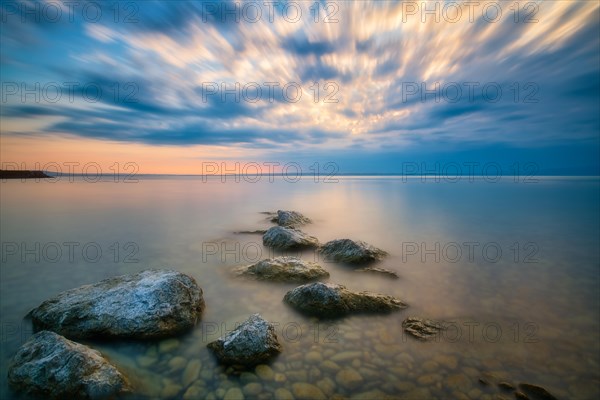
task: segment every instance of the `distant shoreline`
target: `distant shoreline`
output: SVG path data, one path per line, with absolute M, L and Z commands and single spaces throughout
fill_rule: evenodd
M 49 178 L 53 177 L 48 175 L 42 171 L 20 170 L 0 170 L 0 179 L 32 179 Z

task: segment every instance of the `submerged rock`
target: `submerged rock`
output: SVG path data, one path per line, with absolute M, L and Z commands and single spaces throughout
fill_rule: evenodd
M 263 229 L 258 229 L 254 230 L 244 230 L 233 232 L 236 234 L 263 234 L 267 232 L 267 230 Z
M 383 259 L 388 253 L 362 241 L 355 241 L 348 239 L 338 239 L 326 243 L 320 247 L 319 251 L 328 258 L 338 262 L 355 263 L 355 264 L 366 263 Z
M 125 275 L 107 279 L 91 285 L 87 285 L 60 293 L 58 296 L 44 302 L 30 312 L 36 330 L 51 330 L 71 338 L 105 337 L 157 338 L 181 333 L 193 327 L 199 319 L 204 308 L 203 292 L 192 277 L 176 271 L 164 270 L 147 270 L 131 275 Z
M 439 322 L 427 319 L 423 319 L 416 317 L 408 317 L 403 321 L 402 325 L 405 331 L 415 337 L 421 340 L 427 340 L 432 338 L 438 335 L 441 330 L 443 330 L 443 325 Z
M 518 386 L 521 392 L 525 393 L 531 400 L 557 400 L 557 398 L 551 394 L 545 389 L 543 387 L 531 384 L 525 383 L 520 383 Z
M 305 282 L 328 278 L 330 274 L 319 265 L 313 262 L 307 262 L 295 257 L 278 257 L 276 258 L 263 260 L 255 264 L 238 268 L 235 271 L 237 275 L 252 277 L 259 280 L 265 280 L 281 282 Z
M 362 292 L 358 293 L 347 290 L 345 286 L 336 284 L 318 282 L 299 286 L 286 293 L 284 301 L 303 313 L 315 316 L 326 317 L 336 317 L 354 313 L 385 313 L 405 308 L 407 305 L 400 300 L 390 296 L 366 292 Z
M 48 331 L 42 331 L 33 335 L 18 351 L 9 365 L 8 374 L 8 380 L 11 387 L 15 390 L 31 396 L 53 399 L 99 399 L 112 398 L 120 393 L 129 391 L 129 387 L 125 377 L 97 351 L 85 346 L 69 340 L 55 333 Z
M 317 238 L 308 235 L 300 230 L 278 226 L 269 229 L 263 236 L 263 244 L 266 246 L 281 249 L 296 249 L 303 248 L 318 247 L 319 243 Z
M 264 363 L 282 351 L 273 325 L 262 319 L 258 313 L 251 316 L 238 327 L 224 336 L 208 344 L 207 347 L 212 350 L 221 363 L 231 365 L 253 366 L 254 365 Z
M 367 267 L 365 268 L 358 269 L 355 271 L 360 272 L 364 272 L 380 274 L 393 279 L 399 279 L 399 278 L 398 274 L 394 271 L 382 268 L 374 267 Z
M 300 213 L 295 211 L 290 211 L 278 210 L 277 215 L 272 218 L 272 221 L 275 222 L 280 226 L 289 227 L 296 227 L 301 226 L 307 224 L 311 222 L 311 220 Z

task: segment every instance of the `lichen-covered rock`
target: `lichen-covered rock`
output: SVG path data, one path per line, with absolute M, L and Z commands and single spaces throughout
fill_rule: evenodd
M 33 335 L 18 351 L 9 365 L 8 374 L 8 382 L 14 390 L 27 395 L 51 399 L 102 399 L 111 398 L 121 393 L 130 391 L 126 378 L 97 351 L 49 331 L 42 331 Z
M 267 231 L 263 236 L 263 244 L 266 246 L 278 249 L 298 249 L 303 248 L 318 247 L 319 243 L 317 238 L 310 236 L 299 230 L 292 228 L 288 228 L 279 226 L 275 226 L 267 230 Z
M 119 276 L 63 292 L 29 312 L 36 330 L 50 330 L 70 338 L 107 337 L 158 338 L 181 333 L 193 327 L 198 321 L 204 308 L 203 292 L 192 277 L 176 271 L 164 270 L 147 270 L 131 275 Z
M 208 344 L 207 347 L 212 350 L 221 363 L 229 365 L 251 366 L 264 363 L 281 352 L 282 347 L 278 341 L 274 326 L 265 320 L 258 314 L 253 314 L 237 328 L 224 336 Z
M 386 313 L 405 308 L 407 305 L 400 300 L 391 296 L 367 292 L 350 292 L 345 286 L 336 284 L 318 282 L 300 286 L 289 291 L 284 297 L 284 301 L 299 311 L 309 315 L 331 318 L 354 313 Z
M 387 254 L 386 252 L 362 241 L 355 241 L 348 239 L 337 239 L 326 243 L 320 247 L 319 251 L 328 258 L 338 262 L 341 262 L 357 264 L 366 263 L 383 259 Z
M 273 217 L 272 221 L 277 223 L 279 226 L 290 227 L 296 227 L 300 226 L 305 225 L 311 222 L 311 220 L 300 213 L 295 211 L 290 211 L 278 210 L 277 215 Z
M 407 318 L 403 321 L 402 325 L 405 331 L 415 337 L 421 340 L 427 340 L 439 335 L 440 331 L 444 329 L 442 323 L 435 321 L 427 319 L 423 319 L 416 317 L 411 316 Z
M 323 279 L 329 277 L 329 273 L 318 264 L 313 262 L 309 262 L 295 257 L 277 257 L 277 258 L 262 260 L 260 262 L 247 266 L 237 268 L 235 271 L 236 275 L 251 277 L 260 280 L 264 280 L 282 282 L 306 282 Z

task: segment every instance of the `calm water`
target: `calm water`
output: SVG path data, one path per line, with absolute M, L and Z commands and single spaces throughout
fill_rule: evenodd
M 499 390 L 479 384 L 481 374 L 492 373 L 512 383 L 525 382 L 542 385 L 560 398 L 597 398 L 600 380 L 599 339 L 599 181 L 594 178 L 543 178 L 537 183 L 439 182 L 389 177 L 341 177 L 337 183 L 316 183 L 310 178 L 293 184 L 278 177 L 274 183 L 264 178 L 257 183 L 211 180 L 205 182 L 199 177 L 142 177 L 138 183 L 69 181 L 54 182 L 10 181 L 1 183 L 1 315 L 2 323 L 0 399 L 17 398 L 7 387 L 6 375 L 9 359 L 32 331 L 24 316 L 33 307 L 61 291 L 109 277 L 150 268 L 172 268 L 192 275 L 203 289 L 207 306 L 201 325 L 176 341 L 91 343 L 127 374 L 140 397 L 186 398 L 222 398 L 227 389 L 256 381 L 259 385 L 245 386 L 246 397 L 271 398 L 299 382 L 314 384 L 328 396 L 390 396 L 396 398 L 491 398 Z M 400 279 L 356 272 L 346 266 L 322 262 L 331 274 L 330 282 L 340 283 L 355 291 L 368 290 L 398 296 L 410 305 L 406 310 L 386 316 L 358 316 L 335 321 L 320 321 L 301 316 L 281 302 L 284 293 L 295 285 L 243 281 L 231 278 L 229 269 L 277 254 L 262 246 L 261 236 L 234 234 L 240 230 L 265 229 L 270 225 L 262 211 L 297 209 L 315 221 L 303 229 L 323 241 L 345 237 L 367 241 L 391 253 L 379 266 L 397 271 Z M 274 373 L 234 375 L 219 367 L 206 349 L 206 344 L 257 311 L 276 325 L 284 351 L 270 366 Z M 411 314 L 446 321 L 449 330 L 433 342 L 421 343 L 402 334 L 401 321 Z M 351 368 L 364 379 L 351 385 L 336 377 L 336 368 Z M 313 252 L 303 252 L 302 257 L 319 260 Z M 248 394 L 261 387 L 260 395 Z

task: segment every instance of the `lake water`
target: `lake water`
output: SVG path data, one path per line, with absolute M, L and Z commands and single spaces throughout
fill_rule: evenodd
M 201 323 L 188 335 L 160 342 L 86 342 L 102 352 L 127 375 L 136 388 L 136 398 L 222 398 L 229 388 L 240 386 L 248 398 L 268 399 L 294 392 L 294 383 L 311 383 L 328 397 L 399 398 L 491 398 L 502 390 L 481 384 L 478 378 L 494 376 L 515 384 L 523 382 L 541 385 L 561 399 L 595 399 L 600 394 L 599 295 L 599 179 L 543 177 L 533 184 L 506 179 L 494 184 L 483 180 L 451 182 L 397 177 L 338 177 L 336 182 L 324 183 L 308 178 L 292 183 L 278 176 L 272 183 L 265 177 L 256 183 L 200 177 L 141 177 L 137 183 L 70 181 L 7 181 L 1 183 L 1 382 L 0 399 L 19 398 L 8 389 L 6 376 L 9 359 L 31 334 L 31 325 L 23 318 L 30 309 L 62 291 L 117 275 L 153 268 L 170 268 L 192 275 L 204 291 L 206 307 Z M 366 290 L 397 296 L 410 305 L 406 310 L 383 316 L 355 316 L 334 321 L 321 321 L 301 316 L 282 302 L 285 292 L 297 285 L 238 280 L 230 276 L 230 269 L 278 254 L 262 246 L 261 235 L 235 234 L 240 230 L 266 229 L 271 225 L 262 212 L 280 209 L 298 210 L 314 221 L 302 229 L 323 242 L 337 238 L 361 239 L 391 253 L 379 266 L 398 272 L 399 280 L 355 271 L 347 266 L 325 262 L 309 250 L 300 256 L 321 262 L 331 275 L 329 280 L 357 291 Z M 219 367 L 205 345 L 257 311 L 275 325 L 284 351 L 266 368 L 239 376 Z M 443 320 L 448 329 L 432 342 L 420 342 L 404 334 L 400 323 L 409 315 Z M 363 379 L 345 382 L 337 369 L 352 369 Z

